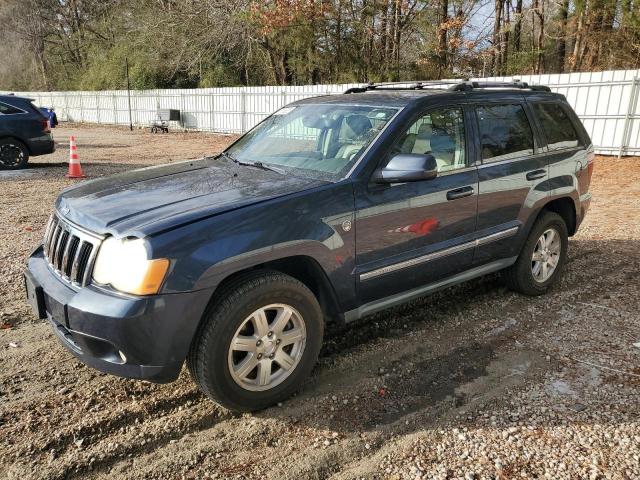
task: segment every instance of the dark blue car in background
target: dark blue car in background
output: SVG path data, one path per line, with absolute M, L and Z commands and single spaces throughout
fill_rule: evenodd
M 54 141 L 51 135 L 48 118 L 32 103 L 32 99 L 9 95 L 0 95 L 0 169 L 18 169 L 26 167 L 29 157 L 52 153 L 55 149 Z
M 29 257 L 25 278 L 28 299 L 40 318 L 47 318 L 62 344 L 83 362 L 107 373 L 159 382 L 175 381 L 185 362 L 202 392 L 233 411 L 262 409 L 291 395 L 309 374 L 318 358 L 326 322 L 346 323 L 434 291 L 501 269 L 508 287 L 528 295 L 541 295 L 557 282 L 567 258 L 568 237 L 575 234 L 589 207 L 594 150 L 588 135 L 563 96 L 537 85 L 459 83 L 452 85 L 377 85 L 349 90 L 349 94 L 309 98 L 278 110 L 217 157 L 143 169 L 81 183 L 63 192 L 57 200 L 42 245 Z

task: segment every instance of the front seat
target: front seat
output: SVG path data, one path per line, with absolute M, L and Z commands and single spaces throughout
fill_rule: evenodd
M 436 160 L 438 166 L 438 170 L 445 170 L 449 169 L 453 166 L 455 157 L 456 143 L 453 137 L 445 126 L 441 125 L 436 125 L 434 121 L 431 140 L 432 153 Z
M 345 118 L 343 142 L 336 154 L 336 158 L 351 159 L 362 147 L 366 140 L 365 136 L 373 127 L 371 122 L 367 116 L 357 114 L 355 115 L 351 115 Z
M 425 154 L 431 152 L 431 143 L 432 129 L 431 125 L 425 122 L 421 124 L 415 137 L 415 141 L 412 149 L 412 153 Z

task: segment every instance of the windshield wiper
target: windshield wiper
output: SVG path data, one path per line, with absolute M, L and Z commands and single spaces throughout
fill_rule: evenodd
M 269 164 L 265 164 L 260 161 L 251 162 L 245 161 L 241 161 L 237 159 L 227 152 L 223 152 L 219 155 L 225 157 L 239 165 L 248 166 L 259 168 L 265 170 L 271 171 L 284 175 L 287 173 L 285 171 Z
M 220 157 L 225 157 L 230 160 L 237 163 L 237 161 L 232 155 L 225 151 L 223 151 L 217 156 Z
M 232 160 L 240 165 L 254 167 L 278 173 L 285 176 L 286 172 L 284 170 L 280 169 L 269 164 L 265 164 L 259 161 L 252 162 L 242 161 L 235 159 Z

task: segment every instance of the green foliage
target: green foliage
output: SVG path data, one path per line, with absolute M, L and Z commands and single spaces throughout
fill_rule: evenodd
M 78 2 L 55 0 L 0 0 L 0 89 L 41 90 L 97 90 L 126 88 L 125 61 L 129 62 L 132 89 L 213 87 L 246 85 L 339 83 L 461 77 L 497 73 L 515 75 L 558 68 L 593 70 L 636 67 L 640 52 L 640 8 L 630 0 L 570 0 L 567 18 L 559 14 L 560 3 L 547 0 L 525 0 L 521 17 L 505 18 L 504 11 L 514 12 L 516 0 L 503 0 L 502 17 L 497 19 L 477 0 L 222 0 L 85 0 Z M 514 44 L 516 18 L 522 18 L 520 51 Z M 558 42 L 564 42 L 565 59 L 555 59 Z M 536 38 L 542 24 L 545 28 L 542 42 Z M 536 48 L 544 49 L 538 56 Z

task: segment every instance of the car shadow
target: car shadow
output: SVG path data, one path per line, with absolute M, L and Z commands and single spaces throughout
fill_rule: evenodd
M 620 284 L 631 284 L 640 280 L 640 242 L 636 240 L 571 240 L 569 255 L 562 281 L 542 297 L 528 297 L 508 291 L 502 284 L 499 274 L 494 274 L 447 289 L 407 304 L 369 317 L 346 327 L 333 326 L 328 328 L 318 367 L 299 394 L 280 408 L 271 408 L 257 415 L 261 417 L 292 418 L 312 429 L 345 432 L 373 431 L 392 423 L 404 433 L 448 424 L 457 415 L 484 404 L 490 399 L 507 401 L 514 389 L 537 385 L 544 390 L 545 378 L 569 370 L 579 376 L 584 374 L 584 366 L 572 362 L 564 355 L 549 354 L 545 346 L 530 340 L 549 332 L 557 332 L 556 339 L 569 332 L 584 336 L 581 342 L 592 342 L 603 349 L 609 344 L 611 358 L 619 358 L 620 348 L 611 338 L 616 334 L 584 327 L 584 318 L 571 309 L 589 309 L 616 293 L 618 304 L 624 305 L 627 312 L 635 312 L 640 305 L 639 297 L 631 298 L 632 287 L 621 297 Z M 601 370 L 602 381 L 619 384 L 640 383 L 636 378 Z M 557 405 L 574 398 L 552 399 L 565 415 L 567 423 L 579 422 L 585 417 Z M 312 417 L 307 414 L 311 402 L 317 411 Z M 417 424 L 411 418 L 415 413 L 421 419 Z M 525 423 L 530 419 L 525 416 L 516 420 Z M 530 313 L 542 309 L 546 315 Z M 566 348 L 559 339 L 557 348 Z M 514 422 L 505 418 L 506 425 Z

